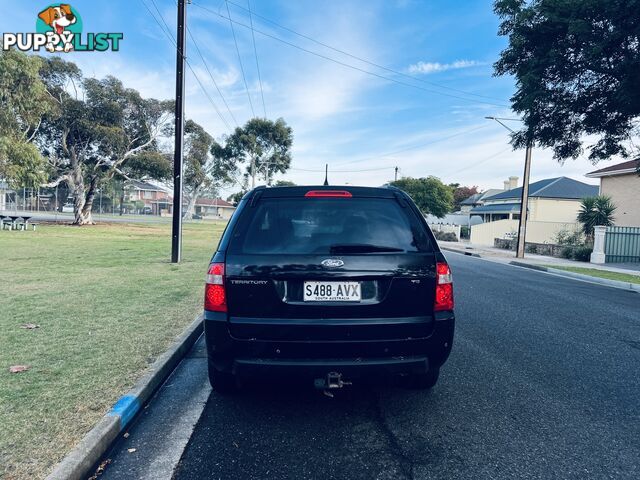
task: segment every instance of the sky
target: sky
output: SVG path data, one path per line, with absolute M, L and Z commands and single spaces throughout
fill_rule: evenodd
M 492 67 L 508 40 L 497 35 L 498 23 L 490 0 L 371 0 L 363 1 L 341 0 L 251 0 L 251 19 L 248 0 L 194 0 L 188 7 L 186 115 L 203 125 L 218 140 L 255 115 L 274 119 L 282 117 L 294 129 L 292 169 L 278 178 L 301 184 L 320 184 L 324 179 L 324 165 L 329 164 L 329 183 L 336 185 L 381 185 L 393 179 L 396 166 L 400 176 L 438 176 L 443 182 L 498 189 L 509 176 L 522 176 L 525 151 L 510 149 L 508 130 L 484 116 L 517 118 L 509 107 L 515 84 L 513 77 L 494 77 Z M 147 97 L 167 99 L 175 97 L 175 47 L 164 26 L 175 36 L 176 4 L 171 0 L 76 0 L 71 3 L 82 17 L 85 32 L 123 32 L 120 52 L 74 52 L 60 55 L 79 64 L 85 76 L 101 78 L 112 74 Z M 583 174 L 596 169 L 585 157 L 559 164 L 548 150 L 534 149 L 530 181 L 565 175 L 592 184 Z M 34 31 L 37 13 L 49 5 L 45 2 L 23 0 L 14 6 L 11 15 L 0 16 L 1 32 Z M 518 121 L 509 121 L 511 128 L 518 128 Z M 598 164 L 598 169 L 619 160 Z M 232 32 L 228 14 L 234 22 Z

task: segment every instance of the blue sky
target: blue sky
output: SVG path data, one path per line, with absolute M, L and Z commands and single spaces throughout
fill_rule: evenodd
M 498 20 L 493 13 L 491 0 L 448 1 L 444 0 L 300 1 L 252 0 L 251 7 L 257 14 L 302 34 L 366 60 L 415 77 L 418 81 L 385 71 L 307 40 L 257 17 L 253 18 L 257 51 L 267 117 L 282 117 L 294 128 L 293 169 L 282 177 L 300 183 L 321 183 L 324 174 L 307 170 L 321 170 L 329 162 L 331 183 L 378 185 L 393 178 L 393 168 L 398 165 L 401 175 L 416 176 L 436 175 L 445 181 L 496 189 L 510 175 L 521 176 L 524 152 L 509 149 L 507 130 L 483 117 L 490 115 L 512 117 L 507 101 L 515 89 L 513 79 L 492 77 L 492 64 L 507 41 L 497 35 Z M 82 15 L 85 32 L 124 32 L 120 53 L 72 53 L 64 56 L 78 63 L 86 76 L 115 75 L 147 97 L 172 98 L 174 94 L 175 47 L 150 15 L 145 3 L 159 19 L 152 0 L 76 0 L 71 3 Z M 225 0 L 195 0 L 188 7 L 188 25 L 232 113 L 227 110 L 189 37 L 187 53 L 191 66 L 226 120 L 222 121 L 190 71 L 187 77 L 186 115 L 204 125 L 216 138 L 229 133 L 229 127 L 244 123 L 252 114 L 229 22 Z M 240 24 L 249 25 L 248 12 L 229 2 L 230 15 L 237 23 L 235 31 L 250 98 L 257 116 L 262 114 L 262 104 L 251 31 Z M 595 168 L 584 158 L 558 165 L 548 151 L 536 149 L 533 154 L 532 180 L 565 175 L 587 182 L 583 174 Z M 4 32 L 33 31 L 37 14 L 47 3 L 24 0 L 8 15 L 0 16 L 0 28 Z M 267 36 L 263 33 L 350 65 L 421 88 L 414 88 L 359 71 L 305 52 Z M 175 30 L 175 1 L 154 0 L 165 22 Z M 246 8 L 248 0 L 232 0 Z

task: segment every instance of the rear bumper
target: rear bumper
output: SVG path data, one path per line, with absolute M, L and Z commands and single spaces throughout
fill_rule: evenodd
M 412 373 L 426 373 L 429 368 L 429 361 L 427 357 L 398 357 L 396 358 L 368 359 L 315 359 L 311 360 L 297 359 L 289 360 L 267 359 L 251 359 L 239 358 L 234 360 L 232 370 L 234 374 L 242 378 L 262 378 L 268 375 L 290 378 L 295 377 L 299 378 L 306 377 L 324 377 L 330 372 L 338 372 L 348 378 L 373 378 L 381 376 L 391 376 Z
M 210 367 L 222 372 L 231 372 L 241 376 L 264 375 L 271 373 L 278 375 L 309 375 L 322 376 L 333 370 L 355 377 L 384 374 L 424 373 L 431 367 L 438 367 L 445 363 L 451 350 L 455 323 L 453 312 L 438 312 L 438 317 L 429 320 L 428 336 L 386 339 L 382 338 L 352 340 L 347 337 L 331 337 L 321 334 L 323 324 L 315 322 L 319 335 L 303 339 L 291 340 L 255 338 L 234 338 L 230 332 L 226 314 L 206 311 L 204 322 L 204 328 Z M 330 331 L 335 322 L 327 319 L 326 328 Z M 290 325 L 291 330 L 301 325 Z M 361 324 L 360 328 L 368 328 Z

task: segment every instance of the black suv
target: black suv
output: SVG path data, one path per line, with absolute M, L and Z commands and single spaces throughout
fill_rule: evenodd
M 454 333 L 453 290 L 450 269 L 422 215 L 409 197 L 397 188 L 337 187 L 257 187 L 243 197 L 228 225 L 211 260 L 206 281 L 204 323 L 209 362 L 209 378 L 216 391 L 230 391 L 245 377 L 270 375 L 307 378 L 320 389 L 336 388 L 362 377 L 379 378 L 385 374 L 403 377 L 403 381 L 417 388 L 429 388 L 436 384 L 440 368 L 449 356 Z

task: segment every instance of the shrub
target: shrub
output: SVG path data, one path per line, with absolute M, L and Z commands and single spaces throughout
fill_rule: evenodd
M 453 232 L 449 232 L 433 231 L 436 240 L 441 241 L 457 242 L 458 240 L 457 236 Z
M 470 231 L 471 233 L 470 227 L 466 226 L 461 226 L 460 235 L 461 238 L 464 239 L 470 239 Z
M 576 246 L 585 244 L 582 233 L 578 231 L 571 231 L 563 229 L 556 233 L 556 244 L 559 245 Z
M 574 248 L 573 247 L 572 257 L 574 260 L 579 261 L 586 262 L 590 261 L 590 257 L 593 250 L 590 246 L 579 246 Z
M 526 244 L 525 247 L 525 251 L 528 253 L 534 254 L 538 253 L 538 249 L 537 245 L 533 244 Z
M 565 246 L 560 252 L 560 256 L 563 258 L 568 259 L 572 259 L 573 257 L 573 248 L 569 246 Z

